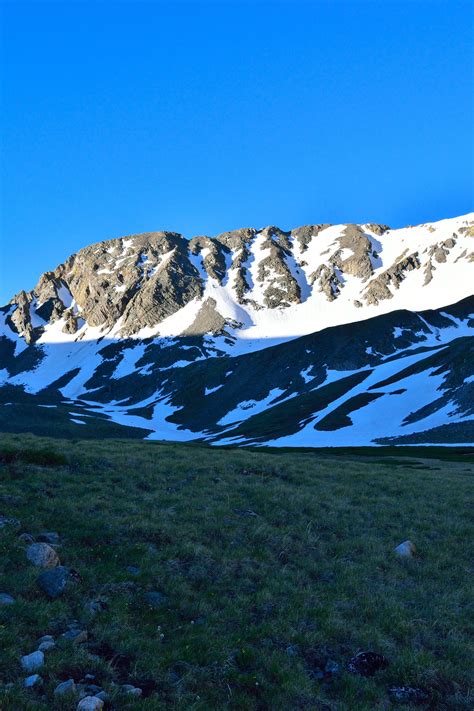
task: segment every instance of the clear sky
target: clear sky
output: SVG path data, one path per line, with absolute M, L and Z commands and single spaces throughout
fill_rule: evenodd
M 166 229 L 192 236 L 242 227 L 275 224 L 285 228 L 320 222 L 383 222 L 395 227 L 454 216 L 472 210 L 473 150 L 472 2 L 455 0 L 266 2 L 105 2 L 7 2 L 2 4 L 2 183 L 0 303 L 5 303 L 16 291 L 33 287 L 42 271 L 53 268 L 71 253 L 92 242 L 137 232 Z

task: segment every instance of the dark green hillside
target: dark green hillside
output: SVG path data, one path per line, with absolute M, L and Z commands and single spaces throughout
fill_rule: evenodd
M 4 711 L 73 711 L 79 696 L 54 696 L 56 685 L 68 679 L 106 691 L 110 709 L 243 710 L 371 711 L 420 708 L 411 703 L 401 705 L 392 689 L 407 686 L 417 690 L 423 708 L 439 711 L 473 708 L 473 597 L 472 593 L 473 479 L 472 449 L 357 449 L 310 452 L 260 451 L 116 440 L 47 439 L 26 435 L 3 435 L 0 447 L 0 592 L 14 598 L 13 604 L 0 605 L 0 708 Z M 42 532 L 58 532 L 60 562 L 71 570 L 63 596 L 49 600 L 36 583 L 40 571 L 27 560 L 28 534 L 40 541 Z M 35 651 L 42 636 L 53 635 L 56 646 L 45 653 L 45 663 L 38 671 L 44 682 L 38 689 L 24 690 L 20 657 Z M 349 661 L 359 650 L 382 654 L 389 663 L 368 678 L 348 671 Z M 408 538 L 416 544 L 417 554 L 412 559 L 398 559 L 392 549 Z M 123 692 L 123 683 L 143 689 L 139 700 Z M 60 636 L 72 628 L 82 631 L 76 644 Z

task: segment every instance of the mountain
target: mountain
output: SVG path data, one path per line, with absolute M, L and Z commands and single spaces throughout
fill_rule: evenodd
M 457 218 L 395 230 L 383 225 L 310 225 L 286 232 L 276 227 L 239 229 L 213 238 L 201 236 L 188 240 L 176 233 L 156 232 L 109 240 L 82 249 L 53 271 L 44 273 L 32 292 L 21 291 L 0 312 L 0 424 L 2 429 L 82 436 L 134 436 L 158 439 L 201 440 L 216 444 L 268 444 L 278 446 L 325 446 L 400 443 L 468 443 L 474 441 L 474 299 L 471 279 L 474 275 L 474 213 Z

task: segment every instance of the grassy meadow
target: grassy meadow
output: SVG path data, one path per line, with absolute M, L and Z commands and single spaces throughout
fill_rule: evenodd
M 109 696 L 108 709 L 237 710 L 375 711 L 416 706 L 397 702 L 388 689 L 410 685 L 426 692 L 425 709 L 474 709 L 473 502 L 472 451 L 420 448 L 299 452 L 209 448 L 205 446 L 116 440 L 63 440 L 11 434 L 2 436 L 0 448 L 0 514 L 11 521 L 0 528 L 0 591 L 15 597 L 15 604 L 0 606 L 0 710 L 75 710 L 79 697 L 53 695 L 57 683 L 72 678 L 78 683 L 88 673 Z M 79 573 L 61 597 L 50 601 L 36 585 L 39 570 L 26 560 L 23 532 L 34 536 L 42 531 L 58 532 L 60 562 Z M 25 674 L 18 659 L 37 649 L 37 639 L 48 634 L 58 639 L 74 619 L 89 634 L 82 644 L 60 643 L 47 654 L 39 690 L 21 688 Z M 368 678 L 348 672 L 347 663 L 359 650 L 384 654 L 390 665 Z M 399 560 L 392 549 L 408 538 L 417 545 L 416 557 Z M 135 699 L 120 690 L 126 682 L 143 688 L 143 698 Z M 146 592 L 160 592 L 162 603 L 153 608 L 147 603 Z

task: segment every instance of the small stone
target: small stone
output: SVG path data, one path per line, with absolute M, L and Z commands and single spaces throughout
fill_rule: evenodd
M 42 542 L 53 545 L 58 545 L 60 541 L 59 533 L 55 532 L 42 532 L 36 536 L 36 541 Z
M 416 552 L 416 546 L 409 540 L 407 540 L 397 546 L 394 550 L 395 554 L 401 557 L 412 557 Z
M 36 566 L 46 569 L 57 567 L 60 563 L 57 553 L 51 546 L 45 543 L 34 543 L 29 546 L 26 552 L 27 559 Z
M 167 597 L 163 594 L 156 591 L 146 592 L 144 597 L 149 607 L 155 609 L 164 605 L 167 601 Z
M 23 686 L 27 688 L 32 688 L 36 686 L 40 686 L 43 682 L 43 680 L 41 676 L 37 674 L 33 674 L 25 679 L 23 683 Z
M 23 656 L 20 661 L 22 666 L 25 671 L 30 672 L 34 672 L 38 669 L 42 667 L 44 663 L 44 655 L 42 651 L 37 651 L 27 655 Z
M 85 695 L 88 696 L 97 696 L 103 689 L 99 686 L 95 684 L 88 684 L 84 686 Z
M 124 684 L 121 688 L 124 693 L 132 695 L 136 697 L 141 697 L 142 693 L 142 689 L 129 684 Z
M 69 572 L 68 568 L 61 566 L 56 567 L 56 568 L 44 571 L 37 579 L 37 583 L 41 590 L 49 597 L 53 599 L 58 597 L 63 593 L 66 588 Z
M 87 696 L 79 702 L 77 707 L 77 711 L 100 711 L 104 706 L 104 701 L 100 698 L 96 696 Z
M 63 682 L 58 685 L 54 690 L 54 695 L 61 695 L 71 693 L 75 693 L 76 689 L 75 683 L 73 679 L 68 680 Z
M 102 691 L 96 694 L 96 698 L 98 698 L 104 701 L 104 702 L 108 702 L 110 697 L 109 696 L 106 691 Z
M 71 642 L 75 645 L 78 645 L 87 641 L 88 637 L 88 633 L 87 630 L 80 629 L 74 628 L 66 632 L 61 635 L 61 639 L 66 641 Z
M 402 686 L 400 687 L 390 687 L 388 690 L 389 695 L 392 696 L 393 700 L 402 703 L 417 705 L 428 703 L 430 698 L 428 693 L 424 689 L 406 686 Z
M 134 566 L 127 566 L 126 571 L 132 575 L 138 575 L 140 574 L 140 570 L 138 567 Z
M 23 533 L 18 536 L 18 540 L 22 541 L 23 543 L 30 544 L 34 543 L 35 541 L 34 537 L 28 533 Z
M 44 635 L 38 639 L 37 642 L 39 644 L 46 642 L 54 642 L 54 637 L 51 635 Z
M 15 599 L 10 595 L 6 593 L 0 593 L 0 606 L 5 605 L 11 605 L 15 603 Z
M 0 529 L 9 526 L 15 527 L 19 527 L 21 526 L 21 522 L 17 519 L 13 517 L 6 517 L 2 515 L 0 515 Z
M 46 652 L 51 650 L 55 648 L 56 646 L 55 642 L 53 641 L 44 641 L 39 644 L 38 649 L 39 651 Z
M 348 669 L 351 673 L 358 674 L 365 677 L 371 677 L 378 671 L 387 668 L 389 664 L 388 660 L 383 655 L 369 651 L 367 652 L 360 652 L 351 659 L 348 665 Z

